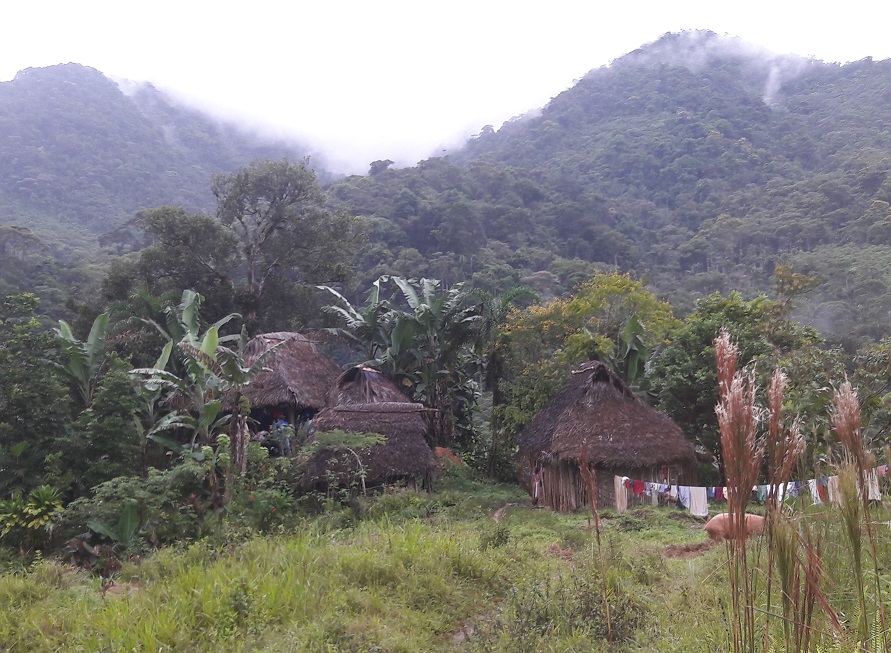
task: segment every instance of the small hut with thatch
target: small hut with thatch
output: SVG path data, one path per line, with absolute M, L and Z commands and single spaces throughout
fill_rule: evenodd
M 573 373 L 572 378 L 544 408 L 538 412 L 519 436 L 519 459 L 529 471 L 540 469 L 540 502 L 555 510 L 567 513 L 591 502 L 588 488 L 579 466 L 586 463 L 594 472 L 598 507 L 615 506 L 614 475 L 620 475 L 643 481 L 689 484 L 693 482 L 694 450 L 679 427 L 667 416 L 644 403 L 605 364 L 596 361 L 587 363 Z
M 243 393 L 251 402 L 252 415 L 264 427 L 277 416 L 287 420 L 292 425 L 311 417 L 326 405 L 329 391 L 341 371 L 335 362 L 316 348 L 310 340 L 301 334 L 292 332 L 275 332 L 256 336 L 247 344 L 244 354 L 245 365 L 251 365 L 273 346 L 277 347 L 263 363 L 264 370 L 255 375 Z
M 407 395 L 399 388 L 395 382 L 378 370 L 364 365 L 357 365 L 345 371 L 338 376 L 328 394 L 328 406 L 340 406 L 357 404 L 390 403 L 405 403 L 411 401 Z
M 411 402 L 393 381 L 377 370 L 364 366 L 356 366 L 342 373 L 335 382 L 329 393 L 329 405 L 313 419 L 312 428 L 317 434 L 337 430 L 352 433 L 384 435 L 386 443 L 354 451 L 323 449 L 312 455 L 308 461 L 308 469 L 301 483 L 306 488 L 327 486 L 331 478 L 337 478 L 341 484 L 349 484 L 362 472 L 367 488 L 379 487 L 396 482 L 405 482 L 411 486 L 420 480 L 423 487 L 429 488 L 440 468 L 437 460 L 424 438 L 426 427 L 422 414 L 426 409 L 423 405 Z M 310 436 L 309 444 L 316 438 Z

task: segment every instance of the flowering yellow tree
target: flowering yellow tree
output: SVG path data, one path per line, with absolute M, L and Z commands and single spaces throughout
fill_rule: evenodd
M 495 415 L 498 426 L 512 432 L 526 424 L 534 413 L 545 404 L 578 364 L 598 358 L 618 367 L 633 354 L 657 346 L 679 322 L 674 318 L 670 305 L 647 290 L 642 282 L 624 274 L 602 273 L 581 285 L 572 296 L 511 313 L 497 335 L 499 378 Z M 618 369 L 623 375 L 630 370 Z

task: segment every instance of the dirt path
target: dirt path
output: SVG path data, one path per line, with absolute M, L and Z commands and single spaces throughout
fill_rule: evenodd
M 506 511 L 509 507 L 517 507 L 523 505 L 518 503 L 505 503 L 493 513 L 492 518 L 495 522 L 500 522 L 504 515 Z

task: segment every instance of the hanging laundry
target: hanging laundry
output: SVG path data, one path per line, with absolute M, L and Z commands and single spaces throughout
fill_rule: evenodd
M 822 477 L 817 480 L 817 489 L 819 497 L 822 503 L 828 503 L 829 499 L 828 492 L 828 477 Z
M 722 501 L 726 500 L 725 490 L 724 486 L 719 486 L 715 488 L 715 501 Z
M 708 511 L 707 492 L 705 487 L 697 487 L 693 486 L 689 488 L 689 507 L 691 515 L 699 517 L 704 517 L 708 516 Z
M 690 506 L 690 486 L 677 486 L 677 501 L 678 505 L 689 510 Z
M 835 506 L 840 506 L 841 502 L 841 496 L 838 476 L 832 476 L 827 478 L 827 487 L 829 502 Z
M 766 501 L 770 487 L 769 485 L 760 485 L 755 487 L 756 498 L 759 503 L 763 503 Z
M 641 496 L 644 492 L 644 481 L 634 480 L 632 483 L 632 487 L 634 495 Z
M 769 492 L 768 496 L 776 496 L 778 504 L 781 504 L 786 500 L 789 487 L 793 484 L 789 483 L 782 483 L 775 486 L 768 486 Z
M 812 479 L 807 481 L 808 485 L 808 489 L 813 501 L 813 505 L 817 505 L 823 503 L 819 490 L 818 486 L 818 482 L 816 479 Z
M 715 498 L 715 487 L 710 486 L 706 488 L 707 498 L 707 499 L 712 500 L 716 499 Z
M 627 509 L 627 496 L 625 478 L 618 476 L 614 476 L 614 490 L 616 505 L 616 509 L 619 514 L 624 513 Z
M 868 498 L 871 501 L 881 501 L 882 497 L 876 470 L 871 470 L 867 476 Z

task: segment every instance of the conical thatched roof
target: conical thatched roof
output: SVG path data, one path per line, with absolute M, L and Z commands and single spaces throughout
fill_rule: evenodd
M 319 410 L 326 405 L 328 392 L 340 372 L 339 367 L 329 358 L 317 349 L 309 339 L 299 333 L 287 332 L 275 332 L 256 336 L 247 344 L 244 355 L 245 365 L 252 365 L 262 354 L 275 345 L 280 345 L 262 364 L 269 371 L 260 371 L 242 393 L 250 399 L 252 407 L 270 407 L 285 404 L 295 405 L 298 410 L 308 409 Z
M 319 433 L 337 429 L 349 432 L 385 435 L 386 443 L 357 451 L 367 474 L 366 483 L 369 487 L 378 486 L 396 479 L 412 477 L 421 478 L 428 482 L 439 470 L 439 464 L 423 437 L 426 429 L 422 414 L 424 407 L 420 404 L 403 402 L 397 403 L 383 402 L 379 403 L 357 404 L 326 408 L 317 414 L 311 426 Z M 327 480 L 325 471 L 329 469 L 329 462 L 336 454 L 328 450 L 320 450 L 308 460 L 308 469 L 301 482 L 306 488 Z M 348 456 L 337 456 L 338 460 L 333 470 L 345 480 L 355 479 L 358 468 L 355 458 Z
M 594 361 L 583 365 L 560 391 L 533 419 L 518 437 L 521 455 L 577 462 L 584 459 L 591 463 L 607 467 L 642 467 L 663 464 L 694 462 L 694 450 L 679 427 L 667 416 L 644 403 L 604 363 Z
M 355 404 L 368 404 L 384 402 L 404 403 L 410 400 L 397 384 L 378 370 L 362 365 L 357 365 L 343 372 L 335 381 L 329 393 L 328 404 L 332 406 L 341 406 Z

